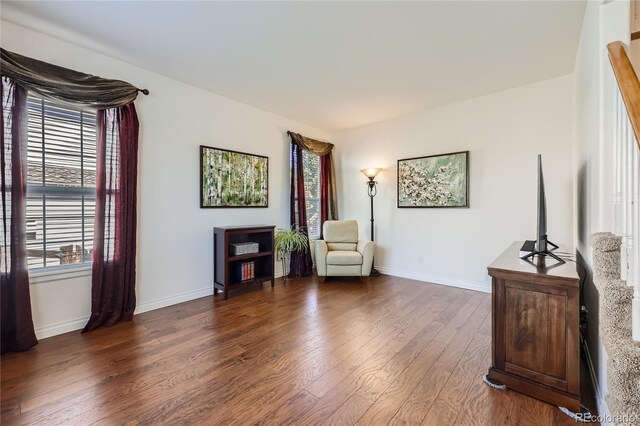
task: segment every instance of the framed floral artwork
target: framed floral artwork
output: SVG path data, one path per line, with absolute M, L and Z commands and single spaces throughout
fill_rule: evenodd
M 398 208 L 442 208 L 469 207 L 469 151 L 458 152 L 405 159 L 398 160 Z

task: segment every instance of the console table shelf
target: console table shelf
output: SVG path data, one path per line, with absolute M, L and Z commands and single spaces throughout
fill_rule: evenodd
M 214 294 L 222 291 L 226 300 L 230 291 L 260 285 L 266 281 L 271 281 L 271 286 L 274 287 L 274 230 L 275 226 L 269 225 L 258 225 L 254 226 L 240 226 L 214 227 Z M 231 255 L 231 244 L 253 242 L 259 244 L 259 252 L 237 255 Z M 253 262 L 254 278 L 243 280 L 239 278 L 242 265 L 248 262 Z

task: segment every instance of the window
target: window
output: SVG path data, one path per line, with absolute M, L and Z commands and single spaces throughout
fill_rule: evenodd
M 96 112 L 66 106 L 29 94 L 27 101 L 28 115 L 27 201 L 26 217 L 27 221 L 27 256 L 29 269 L 50 267 L 91 262 L 95 203 L 96 167 Z
M 321 215 L 320 198 L 320 157 L 304 150 L 302 152 L 303 169 L 305 186 L 305 202 L 306 206 L 308 234 L 311 239 L 316 239 L 320 238 Z M 291 159 L 292 167 L 296 167 L 292 159 Z
M 305 199 L 307 215 L 308 234 L 310 238 L 314 239 L 320 238 L 321 215 L 320 200 L 320 157 L 307 151 L 303 151 L 303 167 L 305 186 Z

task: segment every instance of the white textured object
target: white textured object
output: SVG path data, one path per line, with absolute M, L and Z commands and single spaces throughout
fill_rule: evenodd
M 502 384 L 498 384 L 493 382 L 489 380 L 488 376 L 488 372 L 483 375 L 483 381 L 488 385 L 494 388 L 502 390 L 506 390 L 506 385 Z
M 583 407 L 581 406 L 581 413 L 575 413 L 564 407 L 558 407 L 560 410 L 562 412 L 577 422 L 593 422 L 591 413 Z
M 257 253 L 259 252 L 259 244 L 254 242 L 246 242 L 242 243 L 238 243 L 230 244 L 230 255 L 241 255 Z

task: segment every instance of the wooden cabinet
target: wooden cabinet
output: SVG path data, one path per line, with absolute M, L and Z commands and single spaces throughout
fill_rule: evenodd
M 523 242 L 516 242 L 488 267 L 492 280 L 492 365 L 489 370 L 489 379 L 504 384 L 509 388 L 555 405 L 566 407 L 576 412 L 580 410 L 580 342 L 579 335 L 580 301 L 580 280 L 574 263 L 559 264 L 553 259 L 536 257 L 533 263 L 519 259 L 519 250 Z
M 222 291 L 226 300 L 230 291 L 253 286 L 261 285 L 266 281 L 271 281 L 271 286 L 274 287 L 274 267 L 275 263 L 274 252 L 274 226 L 268 225 L 258 225 L 254 226 L 242 226 L 218 227 L 214 228 L 214 294 Z M 232 245 L 238 243 L 246 243 L 249 242 L 258 243 L 258 253 L 235 255 L 232 250 Z M 252 278 L 243 279 L 242 274 L 243 264 L 253 263 Z

